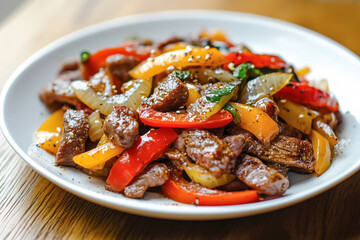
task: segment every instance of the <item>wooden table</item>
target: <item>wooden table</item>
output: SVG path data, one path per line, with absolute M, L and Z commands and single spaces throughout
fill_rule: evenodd
M 79 238 L 90 239 L 158 239 L 280 239 L 360 239 L 360 172 L 334 188 L 316 197 L 291 207 L 266 214 L 251 217 L 221 221 L 181 222 L 146 218 L 127 214 L 102 207 L 79 198 L 59 188 L 32 170 L 8 145 L 1 134 L 0 143 L 0 238 L 21 239 L 75 239 Z M 1 52 L 0 65 L 0 82 L 1 86 L 20 63 L 37 50 L 54 40 L 66 34 L 89 25 L 113 18 L 137 13 L 173 9 L 198 9 L 202 8 L 241 11 L 265 15 L 290 21 L 317 31 L 334 39 L 360 55 L 360 0 L 318 0 L 296 1 L 280 0 L 269 1 L 263 0 L 244 1 L 228 0 L 203 0 L 199 1 L 185 0 L 175 2 L 155 0 L 147 1 L 119 1 L 63 0 L 59 1 L 31 0 L 26 2 L 0 25 Z

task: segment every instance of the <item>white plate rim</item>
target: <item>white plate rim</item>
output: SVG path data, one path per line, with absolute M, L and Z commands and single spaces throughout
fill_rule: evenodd
M 360 169 L 360 156 L 356 159 L 357 161 L 353 166 L 345 171 L 340 175 L 328 182 L 317 186 L 308 191 L 292 195 L 286 197 L 286 201 L 282 201 L 284 198 L 275 199 L 260 203 L 265 206 L 258 208 L 258 203 L 246 204 L 246 209 L 241 205 L 210 207 L 203 207 L 185 208 L 177 206 L 158 206 L 144 201 L 140 206 L 137 202 L 115 198 L 110 196 L 96 195 L 91 191 L 73 184 L 70 184 L 59 176 L 52 174 L 33 160 L 28 154 L 21 149 L 7 129 L 4 117 L 4 107 L 2 103 L 0 109 L 1 117 L 0 122 L 0 126 L 6 139 L 18 155 L 38 173 L 53 183 L 71 193 L 89 201 L 111 208 L 129 213 L 150 217 L 170 219 L 187 220 L 204 220 L 223 219 L 248 216 L 276 210 L 293 205 L 320 194 L 324 192 L 350 177 Z M 81 37 L 95 32 L 101 29 L 117 27 L 131 23 L 141 22 L 150 19 L 165 20 L 169 18 L 200 18 L 211 15 L 220 18 L 246 18 L 252 21 L 266 21 L 270 24 L 286 28 L 290 30 L 312 35 L 316 39 L 320 39 L 327 43 L 335 46 L 351 57 L 356 61 L 359 61 L 359 57 L 348 49 L 335 41 L 323 35 L 298 25 L 277 19 L 269 17 L 247 13 L 227 11 L 209 10 L 178 10 L 174 11 L 169 11 L 146 13 L 133 15 L 110 20 L 73 32 L 59 39 L 39 50 L 18 67 L 5 84 L 2 90 L 0 100 L 4 104 L 9 89 L 16 80 L 19 74 L 25 70 L 30 65 L 49 51 Z

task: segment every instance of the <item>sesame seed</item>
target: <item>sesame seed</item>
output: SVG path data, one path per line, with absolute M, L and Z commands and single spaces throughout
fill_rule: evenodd
M 188 58 L 188 62 L 193 62 L 194 61 L 193 56 L 191 56 Z
M 177 110 L 176 113 L 179 114 L 180 112 L 180 110 Z
M 59 134 L 61 132 L 61 128 L 59 127 L 57 127 L 56 130 Z
M 112 85 L 112 89 L 116 89 L 116 85 Z
M 208 49 L 206 50 L 210 49 L 210 46 L 206 45 L 208 46 L 205 46 L 205 49 Z
M 304 114 L 300 114 L 299 117 L 299 118 L 303 118 L 304 116 Z
M 234 71 L 235 69 L 235 67 L 234 62 L 233 64 L 232 62 L 228 64 L 228 66 L 229 70 Z
M 196 56 L 196 59 L 201 59 L 201 56 Z
M 156 52 L 155 49 L 151 49 L 150 53 L 153 54 Z
M 99 96 L 103 95 L 100 93 L 102 92 L 100 92 L 95 93 Z
M 92 87 L 92 84 L 89 82 L 87 82 L 87 86 L 90 87 Z
M 69 134 L 72 139 L 74 136 L 73 132 L 70 132 Z
M 95 120 L 94 123 L 100 123 L 100 121 L 99 120 Z
M 192 50 L 191 46 L 187 45 L 185 49 L 185 51 L 189 52 L 193 51 Z
M 198 205 L 199 205 L 199 199 L 197 197 L 195 200 L 195 204 Z
M 208 52 L 205 57 L 205 60 L 209 60 L 210 58 L 210 54 Z

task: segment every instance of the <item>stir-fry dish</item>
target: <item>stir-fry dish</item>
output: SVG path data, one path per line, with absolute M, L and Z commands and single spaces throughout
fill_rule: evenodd
M 39 147 L 54 155 L 56 165 L 75 167 L 89 175 L 103 178 L 107 189 L 130 198 L 142 198 L 147 191 L 161 191 L 165 196 L 178 202 L 199 205 L 229 205 L 256 202 L 271 196 L 282 196 L 289 187 L 288 171 L 321 176 L 331 165 L 332 149 L 339 142 L 334 132 L 341 120 L 338 102 L 329 92 L 327 80 L 309 82 L 306 75 L 310 68 L 296 69 L 280 57 L 253 52 L 245 45 L 231 43 L 221 30 L 202 31 L 198 37 L 173 37 L 161 43 L 148 40 L 132 40 L 115 47 L 102 49 L 96 52 L 82 51 L 77 60 L 63 64 L 57 78 L 40 89 L 40 98 L 53 113 L 40 127 L 35 136 Z

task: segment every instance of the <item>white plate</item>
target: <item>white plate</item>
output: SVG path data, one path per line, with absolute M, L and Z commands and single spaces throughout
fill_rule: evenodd
M 319 34 L 293 24 L 265 17 L 240 13 L 217 11 L 177 11 L 173 12 L 153 13 L 128 17 L 111 21 L 90 27 L 67 36 L 42 49 L 21 65 L 8 81 L 1 94 L 1 126 L 7 140 L 17 153 L 33 168 L 43 176 L 64 189 L 78 196 L 98 204 L 125 212 L 152 217 L 174 219 L 220 219 L 247 216 L 266 212 L 286 207 L 310 198 L 323 192 L 344 180 L 360 169 L 360 148 L 355 146 L 360 144 L 360 108 L 357 102 L 353 100 L 360 88 L 360 62 L 357 56 L 337 43 Z M 331 88 L 339 100 L 344 116 L 344 122 L 341 128 L 341 153 L 334 160 L 329 170 L 320 177 L 290 173 L 291 186 L 283 197 L 256 203 L 243 205 L 212 207 L 201 207 L 176 203 L 153 193 L 147 194 L 145 199 L 141 200 L 128 199 L 119 194 L 115 194 L 104 189 L 104 182 L 88 178 L 88 176 L 71 168 L 60 168 L 53 165 L 54 158 L 48 154 L 31 147 L 34 133 L 49 114 L 45 106 L 40 101 L 38 95 L 39 89 L 46 83 L 53 80 L 62 61 L 77 55 L 83 50 L 94 51 L 104 47 L 115 46 L 130 36 L 135 35 L 156 40 L 162 40 L 174 35 L 184 36 L 196 33 L 204 29 L 223 28 L 232 41 L 245 43 L 256 52 L 278 54 L 297 67 L 310 66 L 312 70 L 311 78 L 328 79 Z

